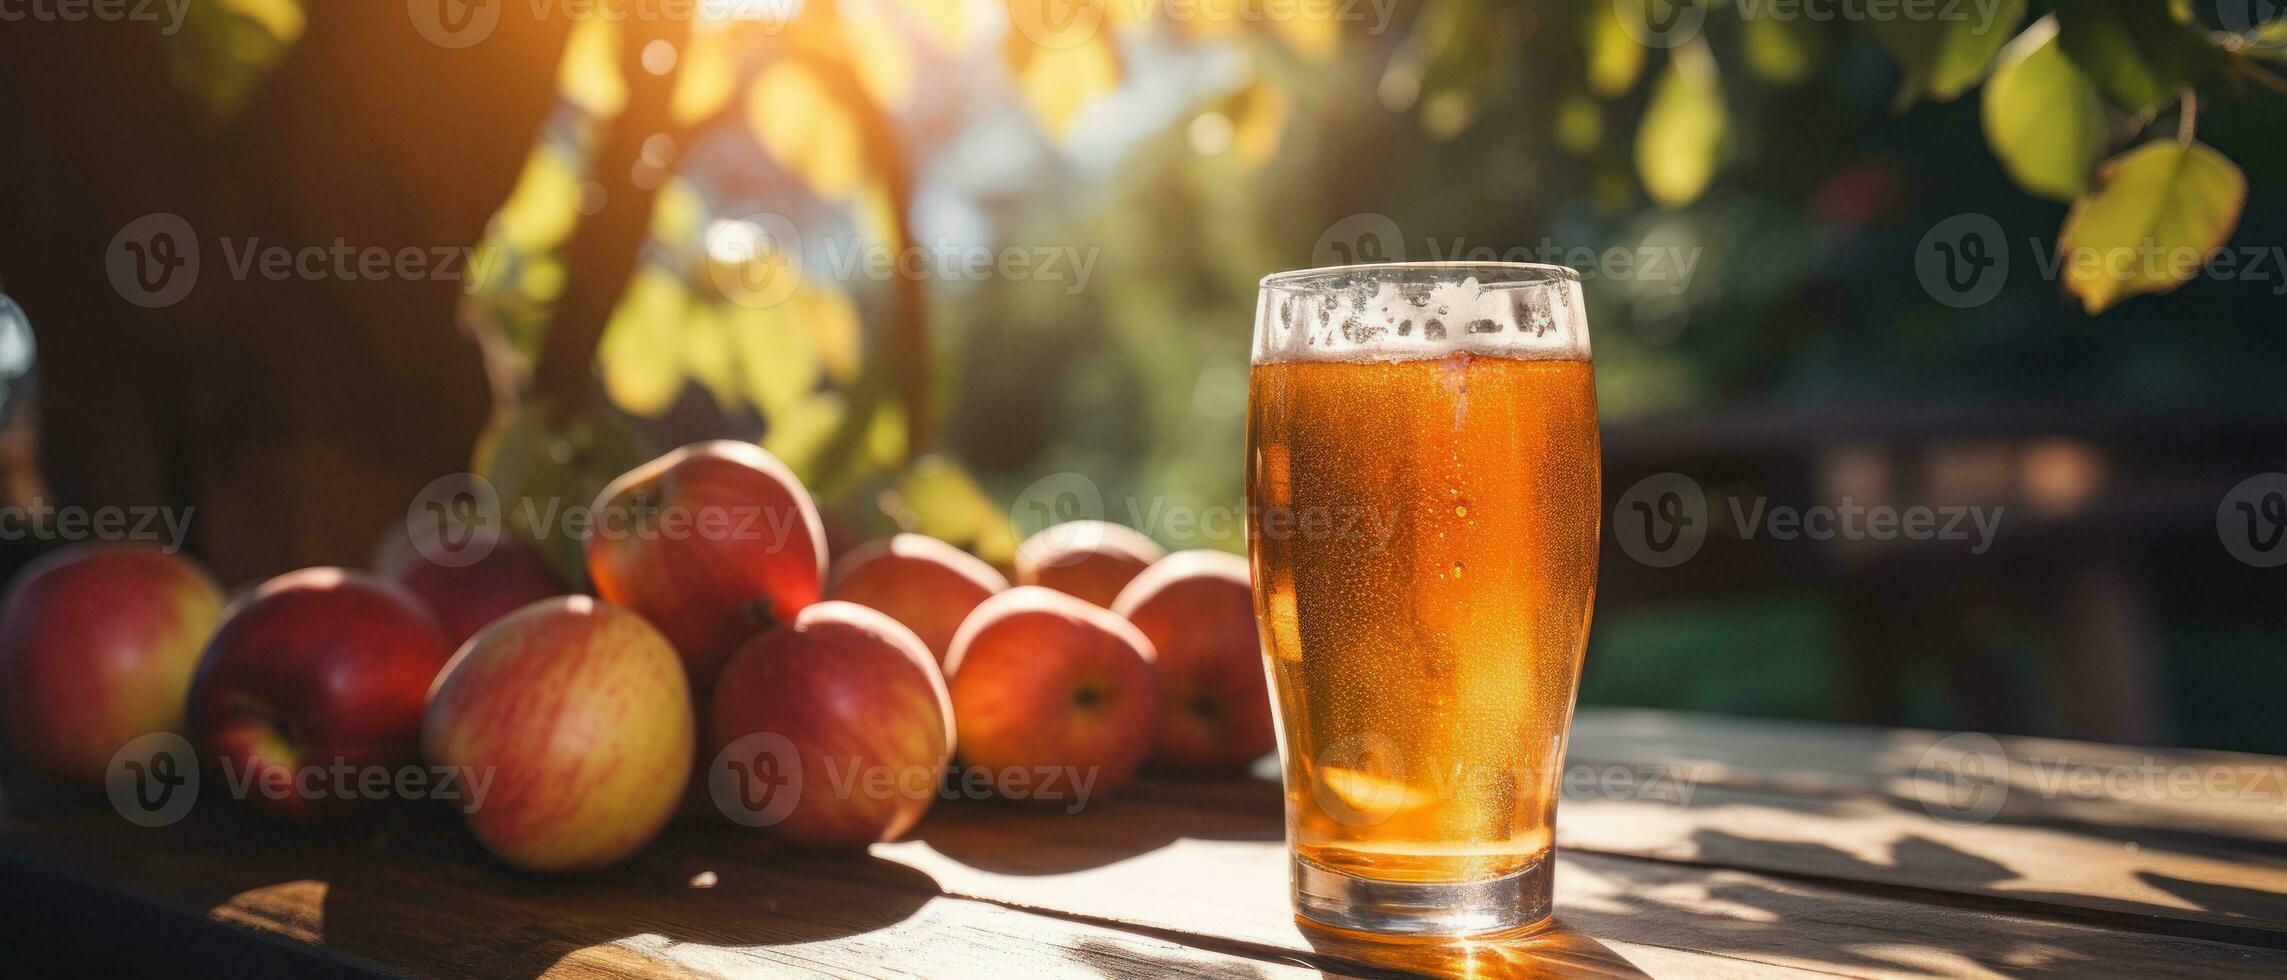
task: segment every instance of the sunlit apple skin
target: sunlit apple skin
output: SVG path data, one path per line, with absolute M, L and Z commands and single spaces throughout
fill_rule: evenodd
M 1131 528 L 1102 521 L 1074 521 L 1048 527 L 1027 538 L 1017 549 L 1015 568 L 1017 584 L 1046 587 L 1071 595 L 1107 608 L 1129 582 L 1166 554 L 1164 549 L 1148 537 Z
M 880 612 L 845 602 L 828 601 L 806 608 L 795 620 L 748 641 L 730 661 L 715 686 L 709 720 L 711 750 L 718 753 L 745 736 L 763 731 L 784 736 L 800 757 L 801 796 L 785 818 L 762 829 L 767 833 L 802 848 L 848 851 L 901 836 L 917 823 L 933 803 L 955 739 L 949 695 L 936 663 L 912 632 Z M 878 768 L 888 775 L 870 789 L 865 774 Z M 714 772 L 712 778 L 745 778 L 734 772 Z M 837 773 L 850 792 L 836 788 Z
M 716 440 L 685 446 L 619 477 L 598 496 L 586 545 L 588 572 L 598 596 L 642 614 L 666 635 L 682 658 L 694 687 L 707 689 L 724 662 L 744 640 L 778 622 L 788 621 L 822 596 L 826 569 L 826 538 L 819 514 L 806 490 L 783 463 L 754 444 Z M 679 535 L 628 533 L 636 520 L 677 512 L 686 516 L 691 532 Z M 704 529 L 707 520 L 720 521 L 715 532 Z M 612 521 L 620 521 L 623 531 L 613 533 Z
M 1214 775 L 1240 772 L 1276 747 L 1276 738 L 1246 559 L 1226 552 L 1197 550 L 1174 553 L 1158 562 L 1129 584 L 1112 605 L 1113 612 L 1129 620 L 1150 640 L 1156 653 L 1161 695 L 1161 715 L 1148 765 L 1156 769 L 1185 774 Z
M 958 627 L 982 601 L 1010 587 L 1006 579 L 988 563 L 942 541 L 919 534 L 901 534 L 856 548 L 833 567 L 827 598 L 852 602 L 883 612 L 913 631 L 938 663 L 942 665 Z
M 205 645 L 221 615 L 226 599 L 210 576 L 190 560 L 140 545 L 66 547 L 22 569 L 0 614 L 0 683 L 4 683 L 9 737 L 18 756 L 33 772 L 58 783 L 101 785 L 110 759 L 126 742 L 149 732 L 183 730 L 185 694 Z
M 422 725 L 422 749 L 431 766 L 459 767 L 477 780 L 490 773 L 487 796 L 464 818 L 484 847 L 512 866 L 534 871 L 571 872 L 599 869 L 631 856 L 654 839 L 676 811 L 691 769 L 697 735 L 689 689 L 679 657 L 662 634 L 637 614 L 586 596 L 542 599 L 488 625 L 460 650 L 436 680 Z
M 305 766 L 397 769 L 417 762 L 418 736 L 425 692 L 452 652 L 434 618 L 409 593 L 369 576 L 337 568 L 309 568 L 272 578 L 232 604 L 201 659 L 190 689 L 188 735 L 208 765 L 246 778 L 248 804 L 260 811 L 295 819 L 335 816 L 356 806 L 333 795 L 315 799 L 290 791 L 280 799 L 262 791 L 265 779 L 285 779 L 288 786 Z
M 1092 775 L 1091 797 L 1115 790 L 1132 776 L 1152 745 L 1159 703 L 1154 651 L 1148 639 L 1130 623 L 1101 607 L 1046 588 L 1019 586 L 983 602 L 958 632 L 946 667 L 963 767 L 983 767 L 996 781 L 1010 768 L 1057 770 L 1069 793 L 1071 770 Z M 1074 803 L 1070 796 L 1041 802 Z
M 417 548 L 408 549 L 385 578 L 415 596 L 436 617 L 449 643 L 457 648 L 485 626 L 507 614 L 539 600 L 567 593 L 534 548 L 517 539 L 503 536 L 483 558 L 464 566 L 448 566 L 431 561 Z

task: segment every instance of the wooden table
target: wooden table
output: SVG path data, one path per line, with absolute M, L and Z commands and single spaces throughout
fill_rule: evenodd
M 382 832 L 308 831 L 255 822 L 227 806 L 199 805 L 182 824 L 147 830 L 128 825 L 102 804 L 16 806 L 0 835 L 0 976 L 82 967 L 292 976 L 385 974 L 531 976 L 810 975 L 1279 977 L 1306 974 L 1636 975 L 2135 973 L 2149 976 L 2287 972 L 2287 759 L 1834 727 L 1635 712 L 1585 711 L 1577 724 L 1569 771 L 1577 792 L 1561 808 L 1557 928 L 1523 936 L 1397 944 L 1299 929 L 1288 912 L 1279 792 L 1270 781 L 1149 782 L 1076 816 L 974 802 L 940 805 L 913 838 L 844 860 L 785 855 L 724 820 L 685 819 L 641 858 L 599 875 L 554 879 L 510 872 L 483 855 L 440 804 L 413 811 Z M 1965 752 L 2006 796 L 1965 795 L 1948 778 Z

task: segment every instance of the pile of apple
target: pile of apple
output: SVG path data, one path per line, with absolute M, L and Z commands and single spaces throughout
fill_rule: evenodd
M 1047 528 L 1018 549 L 1014 586 L 993 566 L 942 541 L 906 533 L 855 548 L 830 567 L 823 524 L 810 495 L 784 464 L 750 443 L 689 445 L 627 473 L 602 491 L 585 549 L 593 595 L 565 595 L 531 547 L 507 538 L 473 565 L 438 565 L 416 547 L 378 576 L 337 568 L 302 569 L 264 582 L 228 604 L 210 575 L 185 558 L 127 544 L 66 548 L 23 571 L 0 614 L 0 668 L 8 732 L 18 757 L 40 776 L 64 784 L 101 784 L 122 746 L 154 730 L 185 734 L 209 769 L 227 766 L 255 786 L 288 786 L 310 767 L 462 767 L 490 774 L 489 794 L 465 818 L 486 849 L 520 868 L 568 872 L 609 866 L 648 845 L 691 797 L 691 779 L 739 779 L 746 768 L 706 764 L 760 734 L 780 741 L 809 773 L 924 773 L 857 792 L 805 792 L 762 831 L 804 849 L 849 850 L 904 835 L 944 792 L 939 781 L 954 763 L 1005 789 L 1001 775 L 1052 769 L 1088 773 L 1097 796 L 1124 784 L 1141 766 L 1190 775 L 1238 773 L 1274 743 L 1244 560 L 1220 551 L 1166 553 L 1132 529 L 1090 521 Z M 250 806 L 288 819 L 327 820 L 357 809 L 360 801 L 322 794 L 247 792 Z M 697 515 L 682 526 L 644 516 Z

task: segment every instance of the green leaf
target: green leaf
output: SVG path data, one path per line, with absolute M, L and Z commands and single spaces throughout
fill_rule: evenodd
M 2099 189 L 2075 202 L 2059 237 L 2064 289 L 2080 298 L 2089 314 L 2098 313 L 2133 295 L 2170 292 L 2197 274 L 2209 256 L 2224 245 L 2236 225 L 2247 194 L 2247 182 L 2240 169 L 2220 153 L 2203 144 L 2161 140 L 2145 144 L 2107 162 L 2099 176 Z
M 2157 3 L 2120 0 L 2058 0 L 2059 42 L 2066 54 L 2108 97 L 2131 112 L 2142 112 L 2205 80 L 2223 63 L 2225 55 L 2209 41 L 2205 31 Z
M 1657 202 L 1674 208 L 1695 201 L 1711 182 L 1728 121 L 1715 62 L 1704 39 L 1697 39 L 1673 49 L 1667 68 L 1657 81 L 1637 132 L 1635 165 L 1648 193 Z
M 2090 176 L 2110 141 L 2105 105 L 2093 82 L 2078 71 L 2056 42 L 2057 24 L 2053 17 L 2043 17 L 2005 48 L 1983 92 L 1982 119 L 1987 142 L 2014 181 L 2031 193 L 2058 200 L 2070 200 L 2086 192 Z
M 1597 3 L 1585 15 L 1584 28 L 1586 36 L 1589 86 L 1596 94 L 1608 98 L 1618 97 L 1633 89 L 1641 76 L 1648 49 L 1628 34 L 1619 19 L 1620 13 L 1612 3 Z
M 1906 76 L 1896 99 L 1901 108 L 1923 97 L 1950 102 L 1982 80 L 1997 53 L 2023 18 L 2026 0 L 2001 0 L 1990 7 L 1972 3 L 1902 5 L 1889 17 L 1869 21 L 1878 40 L 1898 63 Z
M 1776 17 L 1760 5 L 1742 5 L 1742 13 L 1745 17 L 1742 47 L 1749 73 L 1758 79 L 1782 86 L 1799 84 L 1811 77 L 1822 57 L 1819 23 L 1802 16 Z M 1751 9 L 1765 9 L 1761 16 L 1747 15 Z

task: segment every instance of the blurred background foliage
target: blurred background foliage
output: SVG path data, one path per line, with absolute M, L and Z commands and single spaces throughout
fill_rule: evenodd
M 1243 547 L 1235 522 L 1188 530 L 1157 515 L 1238 508 L 1253 286 L 1263 273 L 1345 259 L 1535 258 L 1539 244 L 1692 255 L 1691 276 L 1591 277 L 1601 405 L 1609 426 L 1760 411 L 1942 406 L 1949 409 L 2271 414 L 2287 406 L 2277 334 L 2287 270 L 2220 280 L 2188 267 L 2127 275 L 2027 273 L 2041 247 L 2274 247 L 2287 233 L 2281 68 L 2287 24 L 2188 0 L 1981 0 L 1951 20 L 1803 16 L 1857 5 L 1731 0 L 1303 2 L 1264 0 L 732 0 L 676 30 L 600 15 L 576 23 L 560 56 L 559 101 L 484 237 L 504 269 L 466 299 L 463 320 L 483 346 L 497 411 L 477 463 L 513 493 L 580 495 L 653 448 L 713 434 L 757 438 L 817 487 L 845 541 L 904 527 L 941 535 L 1004 564 L 1019 534 L 1007 505 L 1043 475 L 1078 472 L 1102 488 L 1108 518 L 1138 524 L 1170 547 Z M 1589 699 L 1832 718 L 1842 685 L 1833 612 L 1815 594 L 1785 592 L 1600 618 Z M 231 114 L 322 6 L 286 0 L 198 0 L 187 29 L 168 41 L 172 70 L 218 117 Z M 545 363 L 584 234 L 628 196 L 646 201 L 630 270 L 580 360 L 579 391 L 552 389 Z M 2022 265 L 1992 302 L 1961 311 L 1936 303 L 1916 275 L 1915 248 L 1938 222 L 1965 212 L 1997 221 Z M 1062 256 L 1028 274 L 867 274 L 854 254 L 977 248 Z M 1907 720 L 1944 724 L 1946 693 L 1910 677 Z M 2181 737 L 2287 748 L 2287 734 L 2186 725 Z M 614 129 L 636 131 L 625 173 L 604 166 Z M 2232 646 L 2228 628 L 2197 623 L 2201 642 Z

